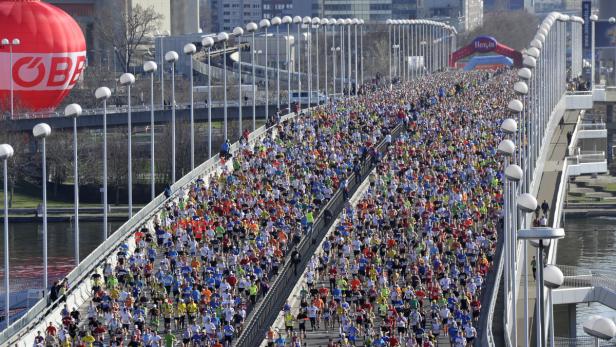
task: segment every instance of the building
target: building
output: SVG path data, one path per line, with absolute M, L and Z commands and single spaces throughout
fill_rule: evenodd
M 180 1 L 171 1 L 171 29 L 170 31 L 172 35 L 181 35 L 194 33 L 198 33 L 201 27 L 200 24 L 200 11 L 199 0 L 184 0 Z
M 263 17 L 261 0 L 217 0 L 216 7 L 212 10 L 217 11 L 218 25 L 218 31 L 232 31 L 234 27 L 239 26 L 244 27 L 246 23 L 260 21 Z
M 470 31 L 483 25 L 483 0 L 419 0 L 417 7 L 417 11 L 420 18 L 428 18 L 445 20 L 451 25 L 455 26 L 459 32 Z

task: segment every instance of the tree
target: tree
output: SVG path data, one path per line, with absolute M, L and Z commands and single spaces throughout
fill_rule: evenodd
M 536 32 L 539 20 L 536 16 L 525 11 L 508 11 L 506 12 L 493 12 L 485 14 L 482 26 L 472 31 L 461 35 L 459 42 L 465 45 L 469 43 L 477 36 L 486 35 L 493 36 L 499 42 L 509 46 L 516 50 L 520 50 L 527 47 Z
M 112 20 L 118 16 L 113 12 L 118 10 L 113 6 L 106 6 L 99 11 L 95 20 L 98 32 L 104 42 L 113 47 L 116 60 L 120 63 L 124 72 L 128 72 L 133 57 L 136 53 L 139 46 L 146 44 L 149 40 L 148 36 L 155 32 L 159 26 L 163 16 L 155 10 L 153 6 L 144 8 L 138 4 L 132 8 L 125 9 L 121 20 Z
M 67 130 L 56 130 L 47 140 L 47 153 L 48 173 L 51 180 L 54 184 L 54 196 L 57 197 L 58 190 L 58 186 L 66 181 L 73 168 L 73 150 L 72 132 Z

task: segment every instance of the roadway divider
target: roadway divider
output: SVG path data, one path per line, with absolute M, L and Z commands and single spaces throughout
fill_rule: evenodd
M 114 232 L 65 277 L 68 284 L 68 289 L 65 296 L 52 303 L 45 298 L 40 299 L 28 312 L 0 333 L 0 346 L 31 346 L 38 330 L 44 331 L 49 321 L 57 322 L 61 320 L 62 300 L 70 307 L 79 307 L 92 296 L 91 278 L 94 273 L 102 274 L 104 265 L 108 263 L 115 264 L 117 260 L 116 252 L 120 246 L 124 244 L 132 251 L 135 247 L 134 232 L 143 227 L 151 227 L 154 218 L 168 200 L 177 199 L 178 194 L 183 194 L 189 184 L 199 178 L 208 179 L 212 174 L 222 172 L 224 167 L 232 169 L 231 161 L 222 162 L 220 156 L 216 154 L 183 177 L 171 186 L 172 195 L 167 199 L 164 194 L 160 194 Z M 248 138 L 248 143 L 252 145 L 266 136 L 269 131 L 275 131 L 275 125 L 267 129 L 264 125 L 251 133 Z M 292 120 L 296 115 L 292 113 L 282 117 L 281 122 Z M 231 146 L 231 154 L 239 149 L 241 145 L 237 142 Z
M 253 347 L 261 344 L 269 327 L 274 323 L 282 307 L 293 289 L 295 283 L 299 281 L 309 260 L 347 202 L 343 195 L 342 189 L 338 189 L 327 204 L 322 208 L 315 221 L 310 232 L 304 236 L 296 247 L 300 255 L 300 262 L 297 266 L 296 274 L 291 259 L 287 258 L 279 274 L 274 280 L 271 287 L 265 296 L 249 314 L 241 334 L 232 346 L 239 347 Z M 362 164 L 359 180 L 352 173 L 348 178 L 348 190 L 349 196 L 353 196 L 357 190 L 375 166 L 370 156 Z M 404 126 L 401 122 L 391 132 L 392 142 L 396 140 L 402 132 Z M 384 138 L 376 148 L 376 153 L 384 153 L 388 144 Z

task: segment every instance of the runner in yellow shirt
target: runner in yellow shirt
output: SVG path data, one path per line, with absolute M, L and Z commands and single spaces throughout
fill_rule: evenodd
M 183 329 L 184 329 L 185 325 L 185 318 L 187 311 L 187 307 L 183 300 L 181 299 L 178 304 L 176 308 L 176 320 L 175 325 L 176 323 L 176 328 Z

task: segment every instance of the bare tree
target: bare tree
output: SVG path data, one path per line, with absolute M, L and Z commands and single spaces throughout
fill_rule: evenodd
M 73 144 L 72 139 L 71 132 L 66 130 L 59 130 L 51 135 L 47 141 L 47 157 L 49 176 L 54 185 L 54 189 L 53 193 L 56 198 L 58 194 L 58 186 L 66 181 L 73 167 L 72 148 Z
M 525 11 L 509 11 L 505 12 L 491 12 L 484 15 L 483 25 L 477 29 L 461 35 L 460 43 L 467 44 L 477 36 L 486 35 L 492 36 L 498 41 L 515 49 L 520 50 L 526 47 L 532 39 L 536 31 L 539 20 L 536 16 Z
M 139 5 L 132 8 L 125 9 L 121 21 L 112 19 L 118 17 L 113 12 L 119 10 L 113 6 L 106 6 L 99 11 L 95 20 L 98 29 L 98 33 L 105 42 L 114 48 L 114 53 L 117 60 L 121 65 L 123 71 L 128 72 L 133 57 L 136 53 L 139 46 L 146 44 L 149 41 L 148 36 L 155 32 L 159 26 L 163 16 L 155 10 L 153 6 L 145 8 Z
M 0 143 L 6 143 L 11 145 L 14 150 L 14 156 L 8 162 L 8 171 L 9 207 L 11 207 L 15 188 L 18 182 L 27 181 L 34 182 L 36 177 L 40 177 L 40 159 L 32 158 L 32 150 L 34 150 L 31 141 L 31 136 L 27 133 L 12 131 L 10 123 L 5 120 L 0 123 Z

